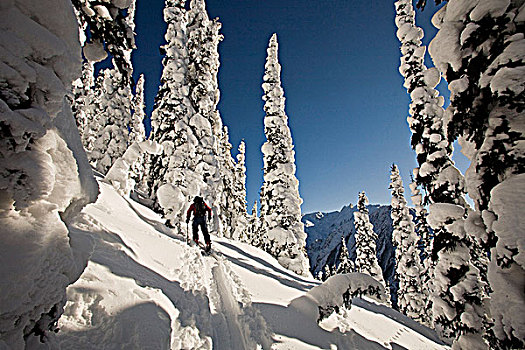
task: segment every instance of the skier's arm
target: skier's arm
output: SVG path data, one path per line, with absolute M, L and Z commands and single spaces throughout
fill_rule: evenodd
M 212 212 L 211 208 L 205 203 L 205 207 L 208 213 L 208 220 L 211 220 Z

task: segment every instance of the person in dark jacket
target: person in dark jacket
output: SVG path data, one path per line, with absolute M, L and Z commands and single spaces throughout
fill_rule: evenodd
M 193 214 L 193 223 L 192 227 L 193 231 L 193 240 L 198 244 L 199 240 L 198 231 L 199 226 L 200 226 L 206 245 L 206 249 L 208 252 L 211 248 L 211 242 L 206 223 L 206 213 L 209 221 L 211 219 L 212 211 L 208 205 L 204 201 L 202 197 L 196 196 L 193 202 L 187 212 L 187 217 L 186 222 L 189 223 L 192 212 Z

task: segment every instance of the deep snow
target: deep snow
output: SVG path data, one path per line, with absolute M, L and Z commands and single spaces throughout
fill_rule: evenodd
M 307 292 L 320 283 L 284 269 L 274 258 L 258 249 L 242 243 L 212 236 L 214 254 L 203 257 L 200 248 L 188 246 L 185 242 L 185 232 L 174 232 L 166 227 L 160 217 L 149 209 L 129 199 L 121 196 L 108 183 L 100 182 L 101 193 L 96 203 L 85 208 L 71 230 L 71 239 L 80 254 L 92 254 L 87 267 L 78 281 L 67 289 L 68 302 L 59 324 L 60 332 L 49 340 L 64 348 L 87 349 L 211 349 L 252 349 L 260 347 L 278 349 L 444 349 L 433 332 L 384 305 L 361 299 L 354 299 L 352 308 L 331 316 L 318 324 L 316 312 L 300 306 Z

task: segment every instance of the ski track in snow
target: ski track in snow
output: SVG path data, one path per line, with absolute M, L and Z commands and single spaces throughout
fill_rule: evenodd
M 219 304 L 217 307 L 217 314 L 221 322 L 219 322 L 219 327 L 214 327 L 214 342 L 217 346 L 214 348 L 219 350 L 242 349 L 247 349 L 247 343 L 244 338 L 244 335 L 240 328 L 238 316 L 242 313 L 241 312 L 238 302 L 234 299 L 231 287 L 226 283 L 227 279 L 225 275 L 223 263 L 218 263 L 212 270 L 215 282 L 216 292 L 218 295 Z

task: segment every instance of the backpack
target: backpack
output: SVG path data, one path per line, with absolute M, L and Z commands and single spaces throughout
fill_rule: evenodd
M 195 217 L 205 217 L 206 213 L 206 207 L 204 201 L 201 199 L 194 202 L 195 208 Z

